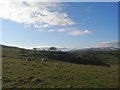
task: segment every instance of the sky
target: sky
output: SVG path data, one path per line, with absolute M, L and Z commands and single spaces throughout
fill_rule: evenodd
M 11 2 L 0 3 L 0 13 L 1 11 L 0 17 L 0 21 L 2 24 L 2 28 L 0 28 L 0 31 L 2 31 L 2 40 L 0 40 L 0 43 L 5 45 L 9 45 L 28 48 L 33 47 L 54 46 L 58 47 L 75 48 L 97 47 L 112 46 L 116 46 L 118 43 L 118 3 L 116 2 L 53 2 L 26 2 L 22 1 L 24 2 Z

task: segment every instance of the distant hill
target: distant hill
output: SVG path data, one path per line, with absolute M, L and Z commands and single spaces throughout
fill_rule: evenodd
M 116 50 L 120 49 L 120 48 L 112 47 L 101 47 L 97 48 L 90 48 L 78 49 L 73 49 L 68 52 L 75 52 L 88 51 L 107 51 Z
M 56 47 L 57 49 L 58 50 L 71 52 L 75 52 L 88 51 L 107 51 L 116 50 L 120 50 L 120 48 L 112 47 L 104 47 L 90 48 L 77 49 L 73 49 L 61 47 Z M 24 49 L 26 48 L 22 48 L 14 46 L 9 46 L 0 44 L 0 48 L 4 48 L 17 49 Z M 49 49 L 51 46 L 47 47 L 39 47 L 35 48 L 39 51 L 40 50 L 49 50 Z M 31 48 L 31 50 L 32 50 L 32 49 Z
M 0 48 L 5 48 L 16 49 L 23 49 L 25 48 L 21 48 L 13 46 L 9 46 L 0 44 Z

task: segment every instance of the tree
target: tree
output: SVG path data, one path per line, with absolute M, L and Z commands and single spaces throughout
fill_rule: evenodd
M 53 51 L 53 52 L 57 51 L 57 48 L 55 47 L 51 47 L 50 46 L 49 51 Z
M 37 52 L 37 49 L 35 48 L 33 48 L 34 52 Z

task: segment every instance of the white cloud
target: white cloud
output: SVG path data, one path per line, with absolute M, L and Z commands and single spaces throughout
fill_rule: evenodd
M 67 33 L 70 35 L 74 36 L 83 35 L 89 34 L 93 33 L 89 30 L 79 31 L 81 30 L 73 30 Z
M 120 45 L 120 41 L 109 41 L 107 42 L 102 42 L 95 46 L 96 47 L 118 47 Z
M 57 30 L 49 30 L 46 32 L 55 32 Z
M 49 30 L 46 32 L 63 32 L 67 31 L 67 29 L 61 28 L 61 29 Z
M 61 3 L 49 2 L 31 2 L 27 0 L 21 0 L 25 2 L 19 2 L 16 0 L 13 1 L 15 2 L 0 2 L 0 9 L 1 15 L 0 13 L 0 18 L 7 19 L 14 21 L 19 23 L 30 24 L 35 27 L 37 28 L 41 28 L 50 26 L 59 25 L 63 26 L 75 24 L 75 22 L 74 22 L 70 19 L 66 13 L 60 13 L 59 10 L 61 7 Z M 48 1 L 50 0 L 46 0 Z
M 91 34 L 93 32 L 89 30 L 77 30 L 69 28 L 63 28 L 59 29 L 47 30 L 47 32 L 67 32 L 68 35 L 76 36 L 81 35 Z
M 56 31 L 61 32 L 65 32 L 67 30 L 65 29 L 61 28 L 63 29 L 59 29 Z
M 33 2 L 119 2 L 119 0 L 18 0 L 18 2 L 26 1 Z M 0 0 L 0 2 L 7 2 L 4 0 Z M 9 2 L 15 1 L 13 0 L 6 0 Z
M 60 0 L 17 0 L 17 3 L 18 2 L 24 2 L 22 1 L 27 2 L 60 2 Z M 15 2 L 16 0 L 7 0 L 8 3 L 9 2 Z M 6 2 L 7 1 L 4 0 L 0 0 L 0 2 Z
M 34 27 L 37 28 L 42 28 L 50 26 L 47 24 L 42 25 L 34 24 Z
M 42 27 L 48 27 L 50 25 L 46 24 Z
M 37 28 L 42 28 L 44 26 L 36 25 L 38 24 L 34 24 L 34 27 Z

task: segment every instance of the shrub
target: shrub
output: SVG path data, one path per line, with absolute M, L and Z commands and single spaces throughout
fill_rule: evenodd
M 103 66 L 108 66 L 108 65 L 103 58 L 98 55 L 92 54 L 88 53 L 90 54 L 87 53 L 85 54 L 83 54 L 80 59 L 79 62 L 79 63 L 86 64 L 96 65 Z

